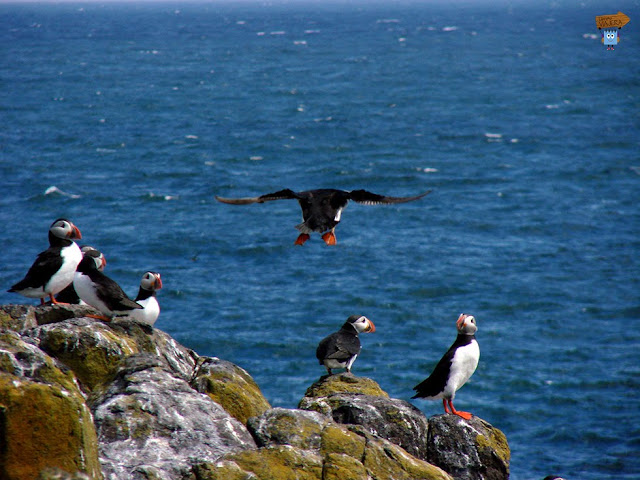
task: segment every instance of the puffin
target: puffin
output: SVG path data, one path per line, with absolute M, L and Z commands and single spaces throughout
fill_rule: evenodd
M 133 310 L 143 308 L 143 306 L 130 299 L 116 282 L 98 270 L 96 263 L 93 256 L 89 254 L 85 254 L 76 271 L 73 282 L 74 288 L 81 300 L 100 311 L 102 315 L 92 317 L 107 321 L 111 320 L 117 316 L 130 315 Z
M 75 290 L 72 282 L 56 296 L 56 299 L 59 303 L 78 304 L 82 303 Z M 100 251 L 91 246 L 86 245 L 79 247 L 83 255 L 87 254 L 94 258 L 94 260 L 99 271 L 103 271 L 107 263 L 106 259 Z
M 329 375 L 332 375 L 332 369 L 345 369 L 349 373 L 353 364 L 361 350 L 361 345 L 358 333 L 371 333 L 375 332 L 375 326 L 373 322 L 366 317 L 361 315 L 351 315 L 342 326 L 339 330 L 333 333 L 321 340 L 316 350 L 316 356 L 320 364 L 325 366 Z
M 73 280 L 76 269 L 82 259 L 82 254 L 79 247 L 74 241 L 82 238 L 81 232 L 71 221 L 64 218 L 58 218 L 51 225 L 48 232 L 49 248 L 39 254 L 23 279 L 11 287 L 7 292 L 15 292 L 29 298 L 39 298 L 42 305 L 46 304 L 44 298 L 49 297 L 52 304 L 62 303 L 55 300 L 55 295 L 68 286 Z
M 327 245 L 336 245 L 335 229 L 341 220 L 342 211 L 350 200 L 366 205 L 387 204 L 397 204 L 417 200 L 427 195 L 430 191 L 425 192 L 415 196 L 405 197 L 393 197 L 376 194 L 362 189 L 358 190 L 347 191 L 336 189 L 318 189 L 296 192 L 289 189 L 285 189 L 256 197 L 234 198 L 214 197 L 223 204 L 242 205 L 285 199 L 293 199 L 297 200 L 302 210 L 303 222 L 295 226 L 300 233 L 294 244 L 302 245 L 309 239 L 312 232 L 319 232 Z
M 131 311 L 130 316 L 141 323 L 153 326 L 157 319 L 160 313 L 160 308 L 156 296 L 156 291 L 162 288 L 162 282 L 160 273 L 149 271 L 142 276 L 138 293 L 135 299 L 136 302 L 144 308 Z
M 564 478 L 557 476 L 553 475 L 549 475 L 545 477 L 544 480 L 565 480 Z
M 471 419 L 472 415 L 468 412 L 458 411 L 454 408 L 453 401 L 457 390 L 465 384 L 475 371 L 479 362 L 480 352 L 478 343 L 474 335 L 477 330 L 475 317 L 462 313 L 456 322 L 458 334 L 455 341 L 438 363 L 429 377 L 413 388 L 417 393 L 413 398 L 442 399 L 445 412 L 457 415 L 467 420 Z

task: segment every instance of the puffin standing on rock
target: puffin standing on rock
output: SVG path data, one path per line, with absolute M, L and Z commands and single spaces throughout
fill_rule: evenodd
M 95 260 L 91 255 L 85 254 L 77 269 L 73 282 L 74 288 L 81 300 L 100 311 L 103 315 L 94 317 L 102 320 L 109 321 L 117 316 L 130 315 L 133 310 L 143 308 L 143 306 L 130 299 L 116 282 L 98 270 Z
M 50 297 L 51 303 L 55 304 L 59 303 L 54 296 L 68 286 L 73 281 L 76 268 L 82 259 L 82 254 L 79 247 L 74 241 L 82 238 L 80 230 L 70 221 L 62 217 L 53 222 L 49 229 L 49 248 L 39 254 L 23 279 L 11 287 L 8 291 L 18 293 L 29 298 L 40 298 L 41 304 L 45 303 L 45 297 Z
M 413 398 L 442 399 L 445 412 L 454 414 L 468 420 L 473 416 L 468 412 L 457 411 L 454 407 L 453 402 L 456 391 L 464 385 L 476 370 L 479 361 L 480 353 L 479 346 L 475 336 L 477 329 L 475 318 L 471 315 L 461 314 L 456 322 L 458 334 L 456 340 L 438 363 L 429 377 L 413 388 L 417 393 Z
M 285 199 L 294 199 L 298 201 L 302 210 L 303 222 L 295 227 L 301 232 L 294 243 L 301 246 L 309 239 L 312 232 L 317 232 L 321 234 L 323 239 L 327 245 L 336 245 L 336 239 L 334 231 L 341 219 L 342 210 L 346 207 L 349 200 L 366 205 L 404 203 L 419 199 L 427 195 L 430 191 L 414 196 L 406 197 L 393 197 L 380 195 L 364 190 L 345 191 L 336 189 L 319 189 L 296 192 L 289 189 L 285 189 L 277 192 L 267 194 L 256 197 L 232 198 L 214 197 L 220 202 L 229 204 L 242 205 Z
M 58 302 L 72 304 L 80 304 L 81 301 L 73 286 L 73 281 L 55 297 Z M 105 256 L 99 251 L 91 246 L 85 245 L 80 247 L 83 256 L 88 255 L 93 258 L 99 271 L 103 271 L 107 263 Z
M 330 376 L 332 373 L 332 369 L 343 368 L 349 373 L 353 364 L 361 350 L 361 345 L 358 334 L 363 332 L 367 333 L 371 333 L 375 332 L 375 326 L 371 320 L 364 316 L 358 315 L 351 315 L 338 331 L 333 333 L 322 340 L 317 347 L 316 354 L 320 364 L 325 366 Z
M 144 308 L 131 311 L 130 315 L 140 322 L 148 325 L 153 326 L 157 319 L 160 313 L 160 308 L 156 296 L 156 291 L 162 288 L 162 282 L 160 273 L 148 271 L 142 277 L 139 290 L 135 301 Z

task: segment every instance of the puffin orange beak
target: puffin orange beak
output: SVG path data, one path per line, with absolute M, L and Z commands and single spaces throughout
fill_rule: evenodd
M 461 329 L 467 316 L 465 313 L 461 314 L 456 322 L 457 328 L 459 330 Z
M 371 333 L 375 332 L 375 327 L 374 323 L 370 320 L 368 320 L 368 328 L 364 331 L 367 333 Z
M 155 285 L 155 289 L 158 290 L 162 288 L 162 281 L 160 275 L 161 274 L 156 274 L 155 277 L 156 278 Z
M 107 264 L 106 256 L 105 258 L 103 254 L 101 261 L 101 267 L 102 271 L 106 266 Z
M 72 230 L 70 233 L 68 237 L 68 238 L 73 239 L 82 239 L 82 236 L 80 231 L 74 224 Z

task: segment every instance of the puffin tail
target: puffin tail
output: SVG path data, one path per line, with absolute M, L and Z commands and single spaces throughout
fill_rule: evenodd
M 313 231 L 312 229 L 307 226 L 305 222 L 303 222 L 295 226 L 296 229 L 303 234 L 307 234 L 308 235 L 312 233 Z

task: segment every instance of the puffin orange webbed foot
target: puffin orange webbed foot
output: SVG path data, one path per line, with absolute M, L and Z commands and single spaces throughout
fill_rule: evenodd
M 311 235 L 303 233 L 299 235 L 294 243 L 294 245 L 303 245 L 308 239 L 309 241 L 310 236 Z
M 468 412 L 460 411 L 455 411 L 454 414 L 466 420 L 470 420 L 472 418 L 472 414 Z
M 331 231 L 329 231 L 322 235 L 322 239 L 325 241 L 326 245 L 333 246 L 337 243 L 335 234 Z

